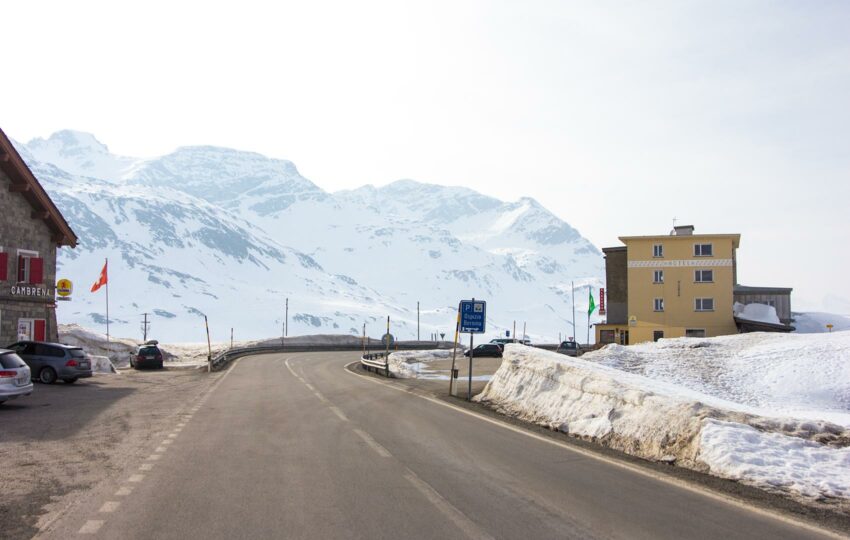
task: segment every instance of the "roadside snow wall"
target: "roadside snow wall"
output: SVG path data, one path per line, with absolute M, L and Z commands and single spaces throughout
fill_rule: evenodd
M 850 498 L 850 449 L 846 448 L 850 435 L 842 426 L 820 421 L 768 418 L 706 405 L 711 398 L 671 384 L 555 353 L 518 345 L 507 345 L 502 365 L 481 393 L 473 399 L 494 408 L 498 411 L 650 460 L 674 462 L 681 466 L 805 498 L 839 497 Z
M 388 358 L 388 364 L 389 370 L 395 377 L 402 378 L 416 378 L 417 374 L 417 365 L 450 358 L 452 354 L 452 350 L 443 349 L 439 350 L 433 350 L 411 351 L 404 351 L 391 353 Z

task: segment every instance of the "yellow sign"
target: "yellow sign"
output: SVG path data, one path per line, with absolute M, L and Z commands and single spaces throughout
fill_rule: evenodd
M 59 297 L 68 297 L 72 294 L 73 286 L 71 281 L 65 278 L 58 280 L 56 287 L 56 291 Z
M 637 317 L 633 315 L 634 316 L 630 316 L 628 321 L 629 325 L 630 326 L 634 327 L 637 326 Z

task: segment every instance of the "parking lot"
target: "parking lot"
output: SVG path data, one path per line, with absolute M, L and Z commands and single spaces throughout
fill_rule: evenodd
M 30 538 L 62 511 L 73 511 L 75 494 L 123 472 L 128 467 L 132 467 L 173 421 L 178 416 L 222 375 L 203 371 L 166 369 L 147 371 L 122 370 L 119 374 L 99 375 L 70 384 L 59 383 L 51 385 L 36 384 L 32 395 L 8 401 L 0 406 L 0 462 L 3 470 L 0 491 L 0 517 L 3 538 Z

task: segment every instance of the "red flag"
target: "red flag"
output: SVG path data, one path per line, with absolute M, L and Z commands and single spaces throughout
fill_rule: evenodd
M 95 282 L 91 288 L 91 292 L 96 292 L 100 287 L 108 283 L 107 273 L 107 269 L 108 261 L 106 261 L 100 275 L 99 279 Z

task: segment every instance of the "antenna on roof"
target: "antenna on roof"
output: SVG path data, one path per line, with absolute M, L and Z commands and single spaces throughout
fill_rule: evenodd
M 672 220 L 673 224 L 673 227 L 670 232 L 670 235 L 675 235 L 676 233 L 676 226 L 677 218 L 674 216 Z

